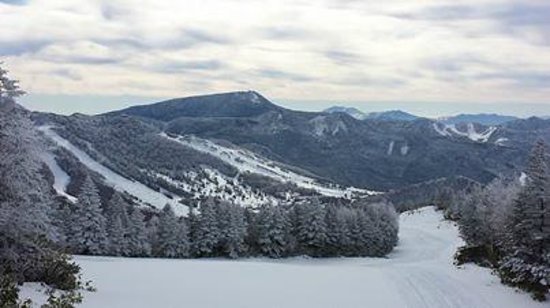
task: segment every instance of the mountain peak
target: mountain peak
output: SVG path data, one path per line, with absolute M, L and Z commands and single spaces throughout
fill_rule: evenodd
M 195 96 L 173 99 L 149 105 L 136 106 L 110 113 L 111 114 L 121 114 L 138 116 L 165 121 L 169 121 L 181 117 L 245 117 L 256 116 L 266 112 L 282 109 L 272 103 L 256 91 L 237 91 L 225 93 Z
M 366 115 L 366 114 L 356 108 L 352 107 L 338 106 L 333 106 L 328 108 L 323 111 L 325 113 L 345 113 L 359 120 L 365 119 Z

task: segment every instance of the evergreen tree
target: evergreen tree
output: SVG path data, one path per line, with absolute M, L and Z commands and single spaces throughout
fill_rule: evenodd
M 131 234 L 129 227 L 129 220 L 127 212 L 128 204 L 124 201 L 119 193 L 115 192 L 105 207 L 104 215 L 107 220 L 107 233 L 109 238 L 110 252 L 115 255 L 119 256 L 121 255 L 126 256 L 130 255 L 128 244 L 128 238 Z
M 70 227 L 70 245 L 76 253 L 98 255 L 107 253 L 108 239 L 106 229 L 106 220 L 102 213 L 100 205 L 101 201 L 96 186 L 89 175 L 81 187 L 78 197 L 78 202 L 75 204 Z
M 289 248 L 288 235 L 288 222 L 283 209 L 278 206 L 270 206 L 261 207 L 258 217 L 257 228 L 258 226 L 258 244 L 261 254 L 273 258 L 279 258 L 285 256 Z
M 326 233 L 325 212 L 324 207 L 317 198 L 315 198 L 306 203 L 299 205 L 298 218 L 297 235 L 297 239 L 301 247 L 306 253 L 310 253 L 315 256 L 321 255 L 326 243 L 327 237 Z
M 217 219 L 220 233 L 219 242 L 221 252 L 231 258 L 236 258 L 245 251 L 244 242 L 247 228 L 243 208 L 238 205 L 225 202 L 217 203 Z
M 216 205 L 213 199 L 208 199 L 200 204 L 200 213 L 197 217 L 196 221 L 195 234 L 193 240 L 193 251 L 195 256 L 202 257 L 214 256 L 215 249 L 221 236 L 216 212 Z
M 167 204 L 163 209 L 159 216 L 159 220 L 157 238 L 157 242 L 155 243 L 154 250 L 155 255 L 159 257 L 177 258 L 186 257 L 188 254 L 188 247 L 187 230 L 184 226 L 183 222 L 179 222 L 178 219 L 174 213 L 170 204 Z
M 151 255 L 151 243 L 148 232 L 144 219 L 144 215 L 142 213 L 140 209 L 134 208 L 129 218 L 129 224 L 128 222 L 126 241 L 125 245 L 128 249 L 128 256 L 139 257 L 143 257 Z

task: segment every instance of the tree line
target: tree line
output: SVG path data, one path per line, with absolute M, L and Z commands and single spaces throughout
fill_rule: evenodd
M 534 146 L 529 158 L 527 168 L 519 179 L 505 179 L 499 178 L 484 187 L 476 186 L 468 191 L 452 195 L 448 194 L 448 216 L 457 218 L 461 234 L 467 245 L 458 252 L 457 259 L 460 263 L 471 261 L 495 268 L 503 282 L 530 291 L 536 299 L 544 300 L 549 290 L 550 282 L 550 166 L 544 142 L 539 140 Z
M 169 204 L 146 219 L 140 208 L 130 204 L 116 191 L 106 204 L 101 204 L 97 188 L 89 176 L 81 186 L 78 202 L 66 206 L 63 211 L 64 243 L 71 253 L 79 254 L 144 257 L 182 258 L 263 256 L 277 258 L 299 255 L 307 255 L 315 257 L 348 256 L 383 256 L 390 252 L 397 243 L 398 224 L 397 215 L 391 203 L 366 203 L 359 201 L 347 206 L 325 203 L 315 198 L 284 206 L 265 205 L 257 209 L 245 208 L 229 202 L 210 198 L 202 200 L 196 209 L 192 207 L 188 217 L 178 217 Z

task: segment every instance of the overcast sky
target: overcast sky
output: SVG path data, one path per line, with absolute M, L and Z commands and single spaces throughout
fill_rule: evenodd
M 67 113 L 77 112 L 94 113 L 169 98 L 228 91 L 254 89 L 275 102 L 294 109 L 319 110 L 332 105 L 349 105 L 367 111 L 398 108 L 429 116 L 462 112 L 498 112 L 524 116 L 550 114 L 550 1 L 466 0 L 462 1 L 410 0 L 379 1 L 359 0 L 186 0 L 180 1 L 138 0 L 0 0 L 0 59 L 29 94 L 22 102 L 33 109 Z

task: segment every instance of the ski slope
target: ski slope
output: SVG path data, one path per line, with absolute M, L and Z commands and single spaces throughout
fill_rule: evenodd
M 91 170 L 96 172 L 103 176 L 106 184 L 112 187 L 117 191 L 126 192 L 143 202 L 147 203 L 160 209 L 168 203 L 172 205 L 177 214 L 182 215 L 187 214 L 187 207 L 179 203 L 177 199 L 169 198 L 163 194 L 150 188 L 139 182 L 128 179 L 111 170 L 95 160 L 86 153 L 56 133 L 48 126 L 40 126 L 38 129 L 58 145 L 66 149 L 79 159 L 79 161 Z
M 281 182 L 288 182 L 293 183 L 300 187 L 314 190 L 323 195 L 337 197 L 351 198 L 356 194 L 373 194 L 376 192 L 350 187 L 345 188 L 335 185 L 323 185 L 314 179 L 298 174 L 287 169 L 282 168 L 280 164 L 247 150 L 240 148 L 230 148 L 216 143 L 209 140 L 190 135 L 184 136 L 172 137 L 162 132 L 161 136 L 168 139 L 194 149 L 200 152 L 214 156 L 237 169 L 241 172 L 248 172 L 257 174 L 271 178 Z
M 453 135 L 465 137 L 475 142 L 486 143 L 497 129 L 497 127 L 492 126 L 487 128 L 484 132 L 477 132 L 475 128 L 473 123 L 468 123 L 466 126 L 466 132 L 461 131 L 457 128 L 455 124 L 449 124 L 439 123 L 435 122 L 437 123 L 433 123 L 433 127 L 440 136 L 452 137 Z
M 451 262 L 456 247 L 462 244 L 456 228 L 451 222 L 443 221 L 441 215 L 432 208 L 425 208 L 416 212 L 401 214 L 400 244 L 388 258 L 349 258 L 321 259 L 299 258 L 283 260 L 255 259 L 233 260 L 192 260 L 136 259 L 93 257 L 76 257 L 76 261 L 82 266 L 85 279 L 93 279 L 98 292 L 86 294 L 82 307 L 136 307 L 179 307 L 212 308 L 216 307 L 263 308 L 275 307 L 318 308 L 386 307 L 437 308 L 453 307 L 476 308 L 512 308 L 549 307 L 548 303 L 536 303 L 526 294 L 500 284 L 498 278 L 490 274 L 490 270 L 470 265 L 458 269 Z M 30 286 L 26 287 L 25 294 L 29 294 Z

